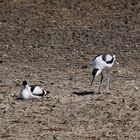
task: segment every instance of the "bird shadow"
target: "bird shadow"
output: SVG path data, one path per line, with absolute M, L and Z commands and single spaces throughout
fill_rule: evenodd
M 78 92 L 76 91 L 72 93 L 79 96 L 81 96 L 92 95 L 96 93 L 93 91 L 82 91 Z

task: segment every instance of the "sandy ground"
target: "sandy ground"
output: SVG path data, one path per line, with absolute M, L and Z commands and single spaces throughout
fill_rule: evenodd
M 0 138 L 2 140 L 89 140 L 140 140 L 140 0 L 103 0 L 99 1 L 83 0 L 72 1 L 64 0 L 59 1 L 39 0 L 14 0 L 8 1 L 1 0 L 0 3 L 0 89 Z M 92 78 L 91 74 L 92 68 L 90 64 L 91 60 L 99 53 L 115 53 L 119 64 L 110 69 L 110 78 L 111 80 L 110 93 L 106 93 L 106 79 L 102 88 L 102 93 L 98 94 L 97 90 L 100 78 L 99 76 L 91 87 L 90 83 Z M 23 101 L 17 99 L 22 83 L 26 79 L 31 84 L 38 84 L 51 92 L 47 97 L 40 100 L 35 100 Z

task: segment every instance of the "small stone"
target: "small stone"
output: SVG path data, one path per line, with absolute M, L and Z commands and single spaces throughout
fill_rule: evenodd
M 84 65 L 80 68 L 83 69 L 87 69 L 89 67 L 86 65 Z

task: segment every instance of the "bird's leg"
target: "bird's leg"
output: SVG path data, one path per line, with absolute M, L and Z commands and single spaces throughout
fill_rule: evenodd
M 92 86 L 94 79 L 94 78 L 93 76 L 91 83 Z
M 101 71 L 101 76 L 100 85 L 98 89 L 99 94 L 100 93 L 101 87 L 104 77 L 102 72 Z
M 110 92 L 109 88 L 110 84 L 109 73 L 108 68 L 107 70 L 107 92 L 109 93 Z

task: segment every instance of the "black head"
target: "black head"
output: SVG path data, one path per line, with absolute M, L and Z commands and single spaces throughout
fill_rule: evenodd
M 26 80 L 23 81 L 23 86 L 26 86 L 28 84 Z

